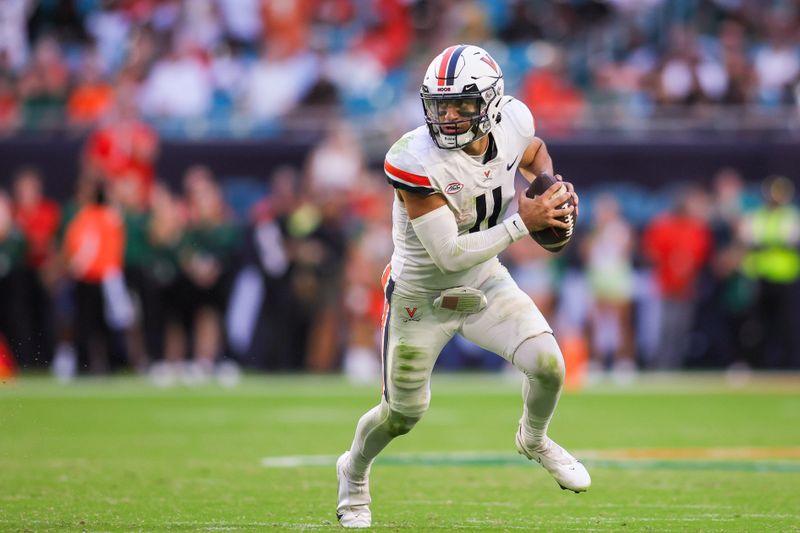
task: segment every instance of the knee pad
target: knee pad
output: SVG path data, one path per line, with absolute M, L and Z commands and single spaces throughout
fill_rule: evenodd
M 525 340 L 514 353 L 513 364 L 528 377 L 537 380 L 541 385 L 560 388 L 564 381 L 565 373 L 565 364 L 559 347 L 552 334 L 544 333 Z

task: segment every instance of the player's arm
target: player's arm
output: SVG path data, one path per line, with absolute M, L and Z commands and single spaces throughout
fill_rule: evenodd
M 520 172 L 529 182 L 533 182 L 536 177 L 544 171 L 553 176 L 554 172 L 552 159 L 543 140 L 538 137 L 534 137 L 523 153 L 519 167 Z
M 542 197 L 530 201 L 537 209 L 527 211 L 525 219 L 518 212 L 507 218 L 500 224 L 482 231 L 458 235 L 458 229 L 454 214 L 447 205 L 445 198 L 439 193 L 425 195 L 398 189 L 398 193 L 405 205 L 415 232 L 436 265 L 444 273 L 459 272 L 481 263 L 495 256 L 512 243 L 529 234 L 529 227 L 543 227 L 561 222 L 554 219 L 563 215 L 557 207 L 557 197 L 546 200 Z
M 562 176 L 554 173 L 553 161 L 543 140 L 535 136 L 525 150 L 521 159 L 519 167 L 520 172 L 530 183 L 539 175 L 544 172 L 554 176 L 556 180 L 563 181 Z M 578 210 L 579 198 L 572 184 L 568 182 L 564 182 L 568 192 L 571 194 L 577 216 Z M 523 194 L 520 200 L 520 208 L 528 200 Z M 553 186 L 557 191 L 558 184 Z
M 519 216 L 515 219 L 511 217 L 502 223 L 484 231 L 459 236 L 457 222 L 444 197 L 426 175 L 425 169 L 407 149 L 409 138 L 405 136 L 389 150 L 384 165 L 384 169 L 388 180 L 395 188 L 400 201 L 404 203 L 413 228 L 421 243 L 439 269 L 445 273 L 462 271 L 491 258 L 507 247 L 512 242 L 528 234 L 528 230 Z

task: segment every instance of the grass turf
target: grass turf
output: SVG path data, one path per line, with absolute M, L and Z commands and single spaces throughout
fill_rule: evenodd
M 348 447 L 357 418 L 377 401 L 376 388 L 351 386 L 338 377 L 250 377 L 234 390 L 211 385 L 194 388 L 157 389 L 138 379 L 83 380 L 63 387 L 46 378 L 23 377 L 16 383 L 0 386 L 0 531 L 188 531 L 335 530 L 335 475 L 332 466 L 264 468 L 261 458 L 290 455 L 336 455 Z M 578 495 L 560 490 L 544 470 L 513 455 L 513 437 L 521 406 L 518 385 L 499 376 L 434 376 L 431 411 L 410 434 L 393 442 L 371 475 L 374 529 L 509 531 L 800 531 L 800 462 L 796 457 L 765 459 L 622 461 L 587 460 L 594 483 L 589 493 Z M 732 389 L 721 377 L 649 378 L 623 390 L 601 385 L 563 396 L 550 432 L 557 441 L 578 454 L 617 449 L 785 448 L 797 452 L 800 447 L 800 379 L 793 377 L 762 378 Z M 404 454 L 439 452 L 444 453 L 492 452 L 488 460 L 463 465 L 456 461 L 417 461 Z

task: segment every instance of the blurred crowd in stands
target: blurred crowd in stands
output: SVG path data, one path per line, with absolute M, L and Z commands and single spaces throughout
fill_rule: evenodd
M 384 300 L 377 281 L 392 252 L 390 215 L 393 192 L 378 170 L 369 167 L 353 132 L 344 124 L 332 129 L 310 153 L 302 168 L 283 166 L 267 177 L 263 197 L 251 199 L 247 213 L 239 213 L 227 202 L 217 178 L 209 168 L 197 164 L 186 171 L 180 191 L 172 191 L 140 169 L 158 149 L 157 136 L 140 123 L 117 123 L 141 147 L 129 153 L 143 157 L 121 166 L 138 170 L 107 174 L 105 169 L 116 150 L 100 150 L 104 129 L 87 139 L 73 199 L 61 206 L 48 198 L 36 167 L 17 169 L 10 193 L 0 191 L 0 325 L 5 347 L 23 368 L 52 367 L 59 375 L 100 374 L 124 368 L 150 374 L 160 383 L 203 381 L 217 374 L 230 377 L 241 366 L 262 370 L 329 372 L 342 368 L 355 379 L 375 378 L 380 371 L 379 324 Z M 800 335 L 796 311 L 800 306 L 800 216 L 791 179 L 771 175 L 754 188 L 733 168 L 723 168 L 704 185 L 693 183 L 676 188 L 670 207 L 637 224 L 625 217 L 624 198 L 600 186 L 583 192 L 579 229 L 566 251 L 554 256 L 527 239 L 514 243 L 501 258 L 551 322 L 569 358 L 625 379 L 639 369 L 726 368 L 800 368 Z M 503 360 L 456 339 L 439 359 L 441 368 L 501 368 Z
M 112 118 L 117 102 L 132 106 L 163 133 L 172 136 L 276 134 L 288 126 L 313 128 L 326 113 L 342 115 L 397 132 L 413 124 L 407 109 L 419 109 L 416 93 L 422 73 L 434 53 L 455 42 L 482 44 L 503 67 L 509 90 L 535 108 L 540 125 L 547 126 L 551 135 L 569 134 L 579 127 L 643 127 L 659 118 L 673 121 L 686 109 L 698 120 L 713 115 L 716 127 L 726 127 L 714 109 L 733 108 L 730 127 L 748 119 L 762 128 L 770 117 L 775 126 L 786 127 L 800 98 L 800 0 L 253 0 L 5 0 L 0 3 L 0 130 L 5 132 L 70 128 L 80 130 Z
M 609 104 L 628 124 L 670 117 L 675 105 L 703 115 L 709 108 L 733 106 L 740 124 L 752 110 L 777 110 L 781 120 L 796 120 L 800 58 L 800 1 L 702 0 L 517 1 L 287 0 L 91 0 L 55 1 L 3 0 L 0 4 L 0 129 L 9 136 L 67 129 L 85 136 L 72 200 L 60 203 L 49 199 L 37 162 L 15 170 L 10 190 L 0 192 L 0 346 L 23 368 L 52 368 L 61 378 L 133 368 L 163 384 L 235 378 L 239 366 L 272 371 L 345 371 L 355 379 L 374 379 L 380 368 L 378 325 L 383 304 L 378 279 L 392 251 L 390 216 L 393 193 L 365 150 L 387 144 L 423 121 L 417 90 L 422 71 L 435 53 L 452 42 L 481 43 L 492 51 L 504 70 L 510 91 L 532 105 L 542 137 L 576 134 L 592 124 L 586 118 Z M 722 168 L 704 182 L 676 189 L 670 208 L 643 220 L 626 219 L 623 199 L 609 190 L 583 191 L 579 232 L 564 253 L 553 256 L 530 241 L 517 242 L 502 258 L 550 321 L 568 357 L 625 379 L 639 369 L 718 368 L 800 368 L 800 219 L 791 178 L 740 175 L 734 168 Z M 166 187 L 155 171 L 161 140 L 170 136 L 275 136 L 291 125 L 317 131 L 321 137 L 302 166 L 282 166 L 264 178 L 263 197 L 238 210 L 223 195 L 224 177 L 199 164 L 186 170 L 179 191 Z M 502 360 L 455 339 L 439 359 L 443 368 L 501 368 Z M 376 123 L 386 137 L 364 139 Z

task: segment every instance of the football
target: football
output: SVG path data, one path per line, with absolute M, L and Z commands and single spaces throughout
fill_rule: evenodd
M 573 212 L 559 219 L 571 225 L 568 229 L 557 227 L 549 227 L 536 231 L 531 232 L 531 237 L 544 248 L 549 251 L 554 253 L 558 252 L 564 248 L 572 237 L 574 231 L 576 220 L 575 212 Z M 533 198 L 542 194 L 558 180 L 546 173 L 541 173 L 531 184 L 526 192 L 526 197 Z M 558 208 L 563 208 L 569 205 L 573 205 L 573 201 L 572 197 Z M 563 185 L 559 190 L 557 194 L 563 193 L 566 189 Z

